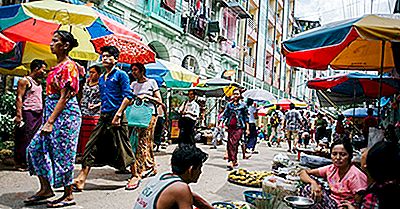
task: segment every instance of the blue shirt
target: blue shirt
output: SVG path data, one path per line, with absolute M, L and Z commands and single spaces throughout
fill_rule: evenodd
M 105 80 L 105 73 L 102 74 L 99 79 L 99 86 L 101 101 L 101 113 L 113 113 L 117 111 L 121 105 L 124 98 L 131 99 L 133 98 L 133 94 L 130 88 L 130 81 L 127 73 L 115 67 L 114 67 L 107 77 L 107 80 Z

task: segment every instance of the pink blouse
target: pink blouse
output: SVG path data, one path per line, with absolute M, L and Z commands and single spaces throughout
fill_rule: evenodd
M 332 164 L 322 167 L 318 169 L 320 175 L 327 179 L 331 192 L 330 197 L 335 200 L 339 204 L 341 201 L 346 200 L 354 203 L 354 198 L 357 192 L 361 191 L 366 189 L 368 185 L 367 182 L 367 176 L 360 170 L 356 166 L 352 165 L 349 170 L 341 180 L 339 176 L 338 168 Z
M 46 80 L 47 83 L 46 88 L 46 94 L 48 95 L 60 93 L 62 88 L 63 89 L 68 85 L 71 89 L 73 91 L 78 94 L 79 86 L 79 71 L 78 67 L 75 62 L 71 60 L 66 60 L 68 61 L 63 62 L 52 68 L 52 70 L 49 74 Z

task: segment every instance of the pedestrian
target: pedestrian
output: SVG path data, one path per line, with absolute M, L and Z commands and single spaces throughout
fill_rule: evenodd
M 286 139 L 288 143 L 288 152 L 296 152 L 295 149 L 296 149 L 299 135 L 298 136 L 299 132 L 298 131 L 302 125 L 302 122 L 300 113 L 296 110 L 295 109 L 295 105 L 292 103 L 290 103 L 290 110 L 285 113 L 285 116 L 284 127 Z M 291 144 L 292 140 L 294 142 L 293 146 L 293 150 Z
M 129 138 L 128 133 L 128 122 L 124 110 L 131 102 L 133 95 L 129 85 L 129 78 L 126 72 L 121 70 L 116 66 L 119 55 L 119 50 L 114 46 L 105 46 L 101 48 L 102 64 L 106 71 L 100 76 L 99 80 L 100 100 L 101 100 L 100 117 L 96 126 L 92 132 L 86 145 L 82 160 L 82 168 L 78 176 L 74 181 L 74 190 L 79 191 L 83 190 L 88 175 L 90 171 L 91 167 L 108 165 L 120 170 L 125 170 L 127 166 L 132 165 L 135 160 Z
M 136 209 L 147 209 L 160 208 L 164 209 L 181 208 L 193 208 L 193 207 L 201 209 L 211 209 L 215 208 L 212 206 L 204 199 L 199 195 L 192 191 L 188 184 L 193 183 L 197 183 L 202 171 L 203 163 L 207 160 L 208 155 L 195 146 L 183 144 L 175 149 L 171 158 L 171 172 L 162 173 L 151 180 L 142 191 L 141 191 L 133 208 Z
M 166 115 L 167 113 L 166 105 L 164 104 L 159 104 L 157 108 L 157 120 L 154 132 L 154 136 L 155 152 L 159 152 L 160 144 L 161 146 L 164 131 L 164 127 L 167 126 L 168 128 L 168 120 Z
M 27 204 L 34 204 L 46 199 L 54 196 L 53 188 L 64 187 L 64 194 L 56 200 L 48 203 L 46 207 L 61 207 L 76 204 L 72 192 L 73 174 L 76 151 L 81 123 L 81 114 L 76 95 L 79 89 L 79 68 L 76 63 L 69 58 L 68 54 L 73 48 L 78 46 L 78 42 L 70 32 L 59 30 L 54 32 L 50 46 L 51 52 L 57 56 L 57 65 L 51 69 L 46 81 L 46 97 L 44 113 L 44 119 L 45 123 L 35 135 L 32 140 L 27 149 L 27 156 L 30 174 L 38 176 L 40 183 L 40 190 L 34 195 L 23 201 Z
M 238 150 L 239 143 L 243 136 L 243 131 L 246 130 L 246 135 L 250 134 L 248 119 L 248 111 L 246 105 L 241 101 L 241 93 L 239 89 L 233 90 L 232 101 L 227 104 L 225 108 L 223 116 L 221 117 L 220 126 L 224 123 L 227 128 L 228 136 L 227 150 L 228 156 L 228 169 L 232 169 L 238 166 L 238 162 L 237 158 Z M 243 155 L 245 158 L 245 149 Z
M 136 150 L 135 156 L 136 160 L 131 168 L 132 176 L 128 183 L 126 187 L 127 190 L 132 190 L 137 189 L 141 182 L 141 178 L 151 176 L 157 173 L 153 150 L 154 130 L 156 123 L 157 118 L 157 114 L 156 110 L 158 105 L 162 105 L 162 100 L 159 88 L 156 81 L 154 79 L 150 79 L 146 77 L 146 70 L 143 64 L 137 63 L 133 63 L 130 67 L 133 76 L 136 80 L 131 84 L 131 88 L 134 94 L 135 95 L 144 102 L 146 106 L 152 109 L 153 113 L 149 126 L 146 128 L 141 128 L 135 127 L 135 131 L 138 137 L 138 144 Z
M 255 151 L 255 147 L 257 143 L 257 130 L 256 121 L 258 118 L 257 108 L 257 104 L 250 98 L 249 97 L 246 104 L 248 109 L 249 124 L 250 134 L 245 138 L 247 138 L 246 149 L 247 149 L 249 153 L 252 153 L 255 154 L 259 152 Z
M 194 130 L 196 123 L 199 118 L 200 111 L 200 107 L 196 101 L 195 102 L 196 96 L 194 90 L 189 90 L 188 93 L 189 100 L 187 100 L 180 105 L 179 111 L 180 117 L 179 122 L 179 126 L 180 132 L 178 140 L 179 145 L 186 144 L 188 144 L 195 145 L 194 134 Z
M 14 154 L 15 166 L 19 171 L 27 171 L 26 153 L 26 149 L 30 143 L 32 138 L 39 129 L 42 123 L 42 114 L 43 110 L 42 91 L 41 80 L 44 76 L 47 65 L 43 60 L 36 59 L 31 62 L 30 67 L 31 70 L 28 76 L 21 78 L 18 82 L 16 102 L 16 116 L 14 120 L 16 125 L 15 138 L 15 152 Z
M 317 146 L 321 140 L 326 137 L 327 137 L 327 131 L 326 129 L 328 125 L 328 123 L 325 119 L 323 114 L 321 112 L 317 114 L 317 119 L 315 121 L 315 128 L 316 130 L 315 135 L 315 139 Z
M 276 109 L 274 110 L 270 119 L 271 130 L 271 134 L 268 142 L 267 143 L 267 144 L 270 148 L 274 142 L 276 142 L 278 147 L 280 147 L 281 135 L 281 126 L 284 119 L 284 116 L 281 110 L 280 111 L 281 107 L 278 105 L 276 105 Z
M 340 139 L 341 139 L 345 136 L 345 132 L 344 121 L 345 118 L 343 114 L 339 114 L 341 115 L 338 115 L 336 122 L 335 129 L 333 136 L 333 141 Z
M 82 115 L 82 125 L 81 127 L 77 151 L 78 155 L 82 156 L 84 152 L 86 144 L 89 140 L 91 132 L 94 130 L 100 117 L 100 109 L 101 105 L 100 92 L 98 83 L 101 72 L 101 67 L 98 65 L 94 65 L 89 68 L 89 77 L 86 83 L 84 84 L 82 94 L 83 96 L 80 102 L 81 109 Z
M 374 128 L 378 127 L 378 121 L 373 115 L 373 110 L 372 108 L 368 108 L 367 113 L 368 116 L 363 120 L 362 132 L 364 137 L 364 142 L 363 147 L 367 147 L 366 146 L 368 142 L 369 134 L 369 128 L 373 127 Z

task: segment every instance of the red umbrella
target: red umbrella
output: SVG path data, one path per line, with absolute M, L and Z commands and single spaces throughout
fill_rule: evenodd
M 131 37 L 119 34 L 114 34 L 112 35 L 106 36 L 91 40 L 91 41 L 95 47 L 96 52 L 100 53 L 101 47 L 108 45 L 112 45 L 116 47 L 120 50 L 120 53 L 118 61 L 125 63 L 136 63 L 136 62 L 145 64 L 147 63 L 151 63 L 155 62 L 155 53 L 146 45 L 142 43 L 138 40 Z
M 0 53 L 7 53 L 11 51 L 15 46 L 15 42 L 11 40 L 2 34 L 0 34 Z

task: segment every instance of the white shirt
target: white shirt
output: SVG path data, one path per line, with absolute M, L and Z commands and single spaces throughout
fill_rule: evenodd
M 187 101 L 182 104 L 180 108 L 180 112 L 191 113 L 189 114 L 183 114 L 182 117 L 186 117 L 196 121 L 199 116 L 200 111 L 200 107 L 199 106 L 195 100 L 192 101 Z M 193 116 L 194 115 L 196 116 Z
M 254 107 L 253 105 L 248 108 L 249 119 L 249 123 L 256 123 L 256 119 L 255 119 L 254 115 L 257 111 L 256 107 Z

